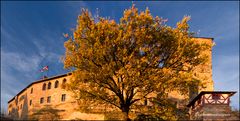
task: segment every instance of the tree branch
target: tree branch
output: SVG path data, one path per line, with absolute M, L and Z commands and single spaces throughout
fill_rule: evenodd
M 83 91 L 86 93 L 94 97 L 100 98 L 102 100 L 115 106 L 119 108 L 120 110 L 121 108 L 121 107 L 114 103 L 112 102 L 114 101 L 108 100 L 105 98 L 99 95 L 94 95 L 94 94 L 87 91 Z

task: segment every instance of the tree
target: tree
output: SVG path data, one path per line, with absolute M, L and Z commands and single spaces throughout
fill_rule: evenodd
M 193 41 L 193 34 L 189 30 L 189 26 L 187 23 L 190 19 L 190 17 L 186 16 L 179 22 L 177 24 L 175 28 L 166 25 L 165 20 L 159 17 L 153 17 L 148 9 L 143 12 L 138 13 L 137 7 L 136 9 L 133 5 L 132 8 L 125 10 L 123 16 L 118 24 L 113 20 L 100 17 L 98 21 L 96 21 L 87 10 L 83 10 L 81 15 L 78 18 L 78 23 L 76 29 L 73 34 L 65 44 L 66 51 L 64 59 L 64 67 L 68 69 L 73 69 L 73 78 L 67 89 L 74 91 L 73 92 L 81 99 L 89 101 L 96 101 L 113 105 L 121 110 L 125 115 L 125 119 L 129 119 L 128 115 L 131 108 L 141 100 L 146 98 L 153 93 L 161 93 L 158 98 L 166 98 L 168 93 L 174 90 L 181 91 L 182 94 L 187 94 L 188 90 L 187 86 L 193 83 L 197 82 L 197 80 L 193 78 L 192 73 L 194 67 L 207 61 L 208 57 L 202 54 L 201 51 L 212 48 L 211 46 L 206 44 L 200 44 Z

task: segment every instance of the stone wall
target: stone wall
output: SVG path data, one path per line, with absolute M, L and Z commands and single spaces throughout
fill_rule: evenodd
M 205 64 L 200 65 L 196 67 L 195 68 L 195 73 L 194 75 L 195 77 L 200 79 L 204 86 L 199 88 L 199 92 L 204 91 L 213 91 L 214 89 L 212 75 L 212 48 L 209 49 L 204 51 L 203 50 L 202 54 L 206 55 L 210 58 L 209 59 Z M 194 38 L 194 42 L 195 41 L 201 44 L 207 44 L 211 46 L 214 46 L 214 43 L 212 39 L 210 38 Z
M 205 64 L 202 64 L 194 68 L 194 73 L 193 77 L 198 79 L 201 80 L 203 87 L 198 87 L 194 85 L 193 84 L 190 88 L 189 86 L 189 94 L 186 98 L 186 95 L 181 95 L 180 92 L 174 91 L 170 93 L 169 92 L 169 97 L 175 100 L 179 103 L 177 104 L 181 106 L 186 106 L 186 105 L 188 102 L 189 101 L 195 97 L 202 91 L 213 91 L 214 89 L 214 85 L 212 77 L 212 48 L 209 49 L 202 52 L 203 55 L 207 55 L 209 59 Z M 214 44 L 212 38 L 193 38 L 193 41 L 200 44 L 207 44 L 213 46 Z M 185 99 L 190 99 L 187 101 L 185 101 Z
M 239 118 L 235 116 L 231 113 L 231 109 L 229 105 L 221 104 L 215 105 L 217 104 L 213 105 L 209 104 L 208 105 L 204 105 L 203 107 L 198 110 L 195 111 L 192 115 L 191 119 L 196 120 L 239 120 Z

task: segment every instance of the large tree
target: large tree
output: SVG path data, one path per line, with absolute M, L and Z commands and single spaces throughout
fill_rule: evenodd
M 66 54 L 65 52 L 64 65 L 66 69 L 74 69 L 73 74 L 73 79 L 69 85 L 69 89 L 79 96 L 80 99 L 91 101 L 98 101 L 104 103 L 110 104 L 120 109 L 125 115 L 125 119 L 128 119 L 128 115 L 131 107 L 139 101 L 145 98 L 148 98 L 149 94 L 155 93 L 158 94 L 159 98 L 163 97 L 165 98 L 168 93 L 174 90 L 180 91 L 182 94 L 186 94 L 188 90 L 187 86 L 195 81 L 194 80 L 192 74 L 194 67 L 205 62 L 208 58 L 200 52 L 211 47 L 206 44 L 200 44 L 193 41 L 191 32 L 189 32 L 189 26 L 187 23 L 191 17 L 186 16 L 173 27 L 167 26 L 164 19 L 158 17 L 153 17 L 148 9 L 139 13 L 137 8 L 133 7 L 124 11 L 123 16 L 118 24 L 113 20 L 99 17 L 98 20 L 92 17 L 90 13 L 84 9 L 78 19 L 77 26 L 73 33 L 73 37 L 69 37 L 69 40 L 65 42 Z

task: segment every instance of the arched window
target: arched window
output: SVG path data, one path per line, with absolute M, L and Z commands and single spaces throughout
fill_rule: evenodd
M 44 83 L 42 87 L 42 90 L 46 90 L 46 84 Z
M 48 85 L 48 89 L 51 89 L 51 82 L 49 82 Z
M 62 88 L 65 89 L 66 85 L 66 79 L 64 77 L 62 84 Z
M 58 88 L 59 82 L 60 81 L 56 81 L 55 84 L 55 86 L 53 87 Z
M 66 83 L 66 79 L 64 77 L 63 82 L 64 85 Z

